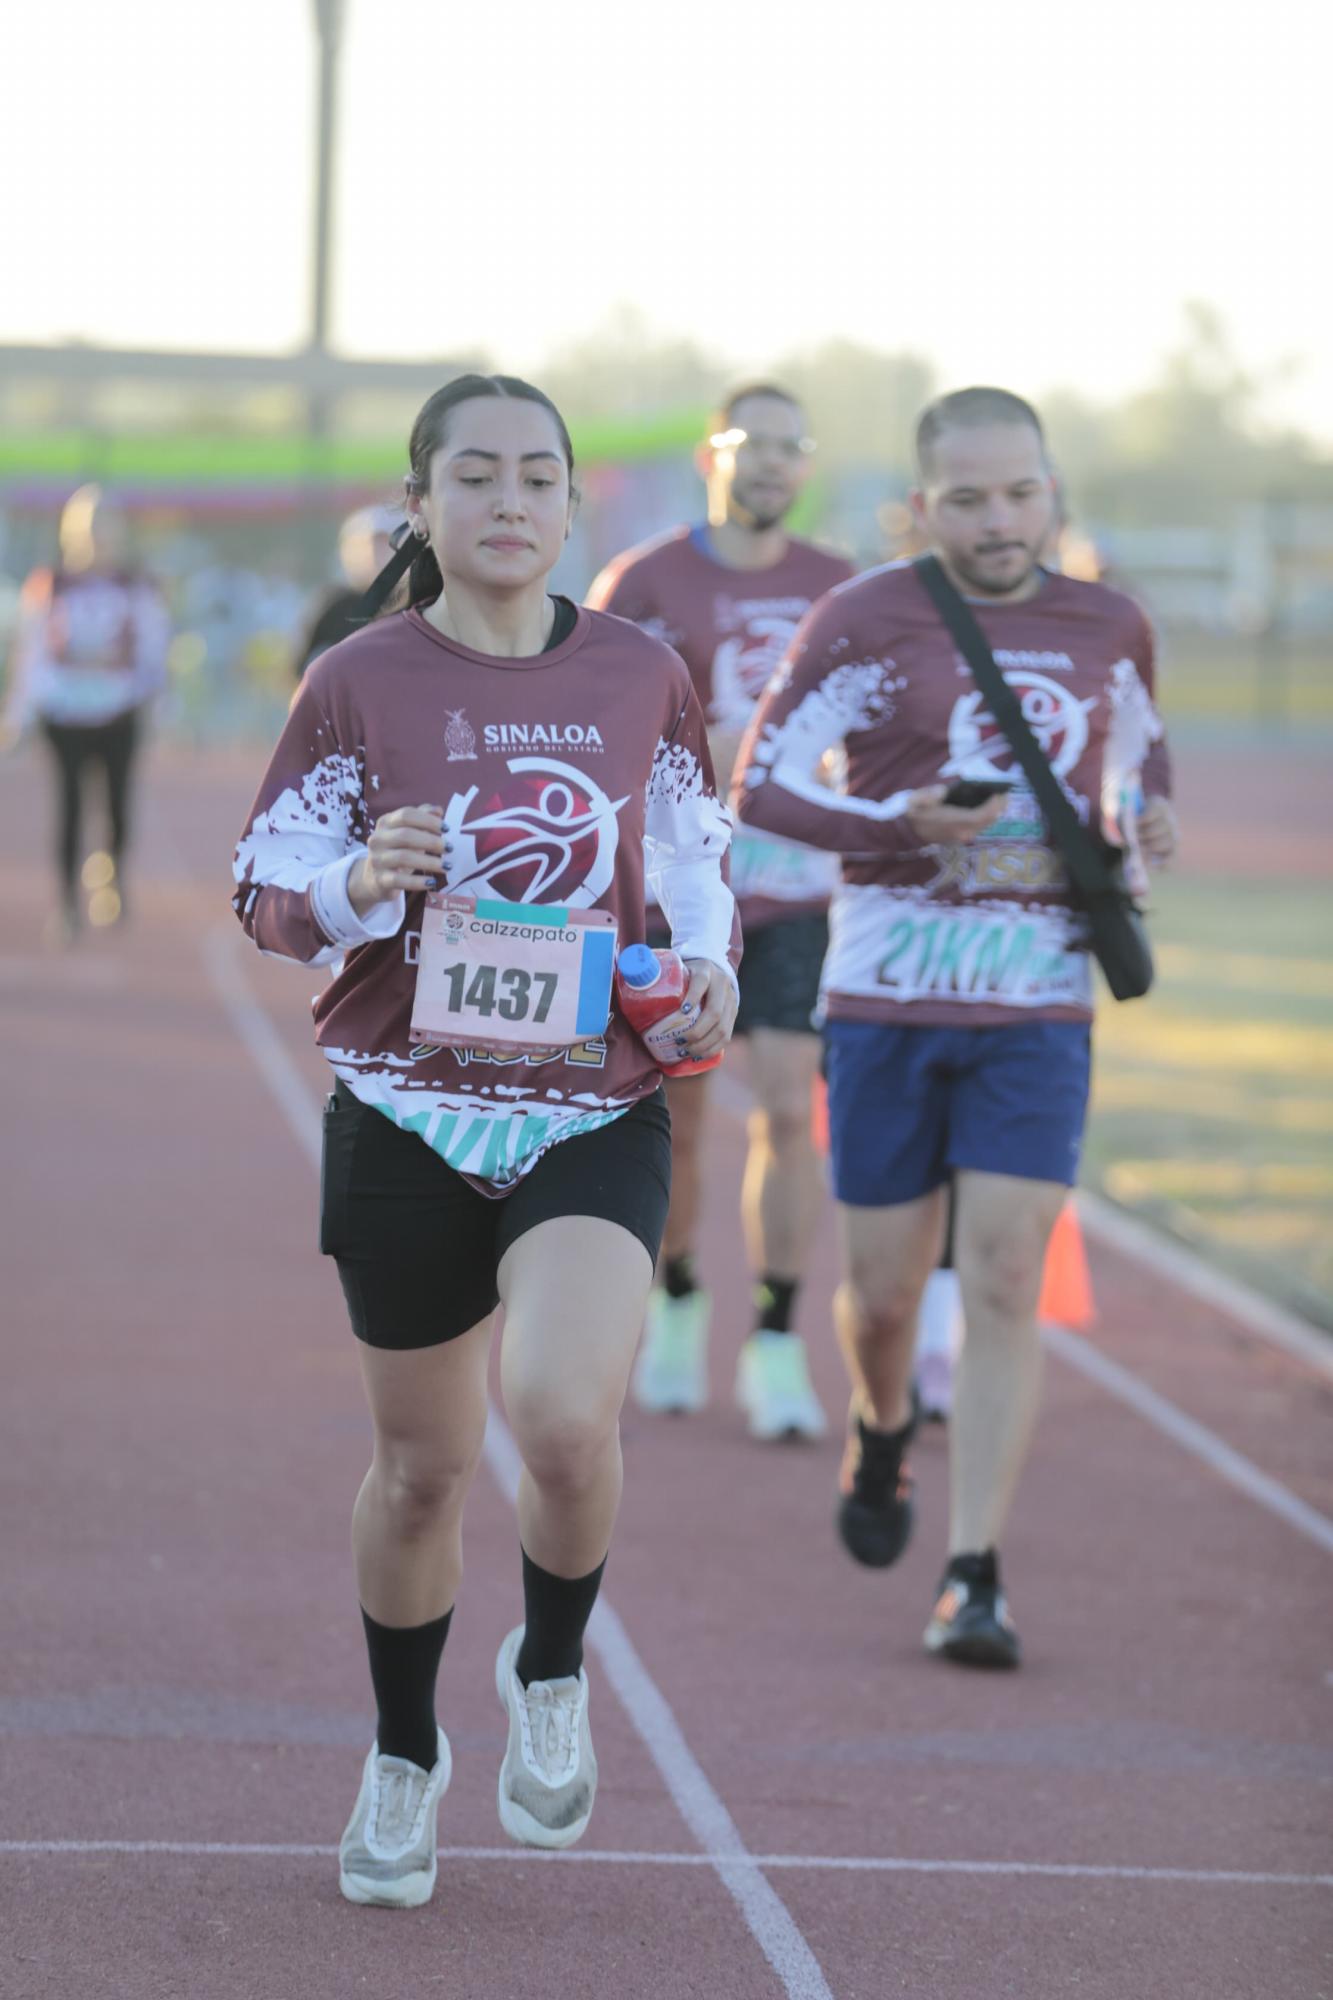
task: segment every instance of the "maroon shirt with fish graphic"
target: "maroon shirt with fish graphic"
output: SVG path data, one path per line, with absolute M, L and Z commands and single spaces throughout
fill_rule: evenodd
M 945 1025 L 989 1025 L 1017 1019 L 1087 1019 L 1093 1010 L 1089 963 L 1064 870 L 1035 800 L 912 564 L 894 564 L 859 577 L 828 596 L 807 618 L 761 702 L 738 756 L 732 802 L 742 822 L 842 853 L 841 879 L 830 908 L 831 943 L 823 974 L 823 1007 L 829 1018 Z M 1126 788 L 1168 796 L 1171 772 L 1154 694 L 1154 647 L 1148 622 L 1132 599 L 1102 586 L 1045 573 L 1038 593 L 1024 603 L 975 603 L 972 607 L 1039 743 L 1085 824 L 1112 824 Z M 905 813 L 912 791 L 959 777 L 1016 779 L 1004 816 L 971 845 L 922 848 Z M 815 774 L 830 750 L 843 765 L 839 790 L 826 789 Z
M 632 620 L 673 645 L 686 662 L 709 727 L 736 734 L 743 731 L 802 619 L 822 595 L 854 574 L 852 563 L 796 537 L 789 538 L 780 562 L 755 571 L 723 565 L 711 552 L 706 528 L 682 526 L 620 555 L 601 573 L 588 592 L 587 604 Z M 736 832 L 731 852 L 732 884 L 745 928 L 825 908 L 837 876 L 836 864 L 827 854 L 750 827 Z
M 612 912 L 621 944 L 643 939 L 645 857 L 680 954 L 736 968 L 740 935 L 725 867 L 732 822 L 715 792 L 702 715 L 683 662 L 665 644 L 615 618 L 579 610 L 572 632 L 544 654 L 515 660 L 484 655 L 444 637 L 416 609 L 381 620 L 323 653 L 306 674 L 237 848 L 235 909 L 261 950 L 339 968 L 315 1005 L 317 1039 L 334 1070 L 357 1096 L 415 1132 L 484 1192 L 502 1194 L 557 1141 L 608 1122 L 657 1087 L 661 1072 L 614 1009 L 604 1034 L 554 1054 L 514 1055 L 414 1044 L 410 1029 L 422 896 L 394 898 L 359 918 L 348 899 L 347 880 L 378 818 L 402 806 L 441 805 L 451 850 L 443 887 L 484 897 Z

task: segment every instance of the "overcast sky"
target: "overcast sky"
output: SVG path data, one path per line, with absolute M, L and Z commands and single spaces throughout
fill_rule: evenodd
M 902 7 L 893 0 L 676 0 L 666 9 L 610 0 L 345 0 L 333 337 L 350 352 L 418 356 L 485 348 L 499 366 L 539 372 L 542 357 L 632 300 L 660 331 L 692 334 L 747 368 L 834 333 L 931 356 L 947 384 L 988 379 L 1034 394 L 1059 383 L 1107 397 L 1143 383 L 1180 332 L 1182 302 L 1201 297 L 1222 309 L 1244 362 L 1259 372 L 1291 365 L 1267 407 L 1333 443 L 1333 270 L 1328 251 L 1331 14 L 1320 0 L 1190 6 L 1183 0 L 1019 0 Z M 5 26 L 6 114 L 0 129 L 0 339 L 287 348 L 303 339 L 308 307 L 314 57 L 313 0 L 227 0 L 227 6 L 182 6 L 179 0 L 70 0 L 40 10 L 30 1 Z

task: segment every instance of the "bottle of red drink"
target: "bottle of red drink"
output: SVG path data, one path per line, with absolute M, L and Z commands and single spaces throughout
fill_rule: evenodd
M 677 1012 L 688 990 L 689 976 L 681 957 L 673 950 L 654 950 L 643 943 L 626 946 L 618 956 L 615 978 L 617 1000 L 622 1012 L 666 1076 L 689 1076 L 711 1069 L 722 1061 L 722 1051 L 701 1061 L 681 1057 L 675 1033 L 655 1033 L 654 1024 Z

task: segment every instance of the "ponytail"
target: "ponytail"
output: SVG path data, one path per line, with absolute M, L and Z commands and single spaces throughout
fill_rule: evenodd
M 435 554 L 428 540 L 415 536 L 409 521 L 400 527 L 393 538 L 393 554 L 362 596 L 351 621 L 356 627 L 368 623 L 386 611 L 404 575 L 408 576 L 406 608 L 433 601 L 443 591 L 443 580 Z

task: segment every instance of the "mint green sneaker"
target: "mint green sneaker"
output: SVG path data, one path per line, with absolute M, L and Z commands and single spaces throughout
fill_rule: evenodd
M 638 1406 L 646 1411 L 682 1413 L 703 1410 L 708 1400 L 707 1349 L 711 1304 L 708 1294 L 698 1289 L 677 1300 L 655 1287 L 649 1294 L 643 1340 L 633 1378 L 633 1395 Z
M 749 1435 L 758 1440 L 769 1441 L 788 1437 L 823 1438 L 828 1424 L 811 1382 L 805 1342 L 796 1334 L 760 1331 L 748 1337 L 740 1352 L 736 1381 L 737 1400 L 748 1420 Z

